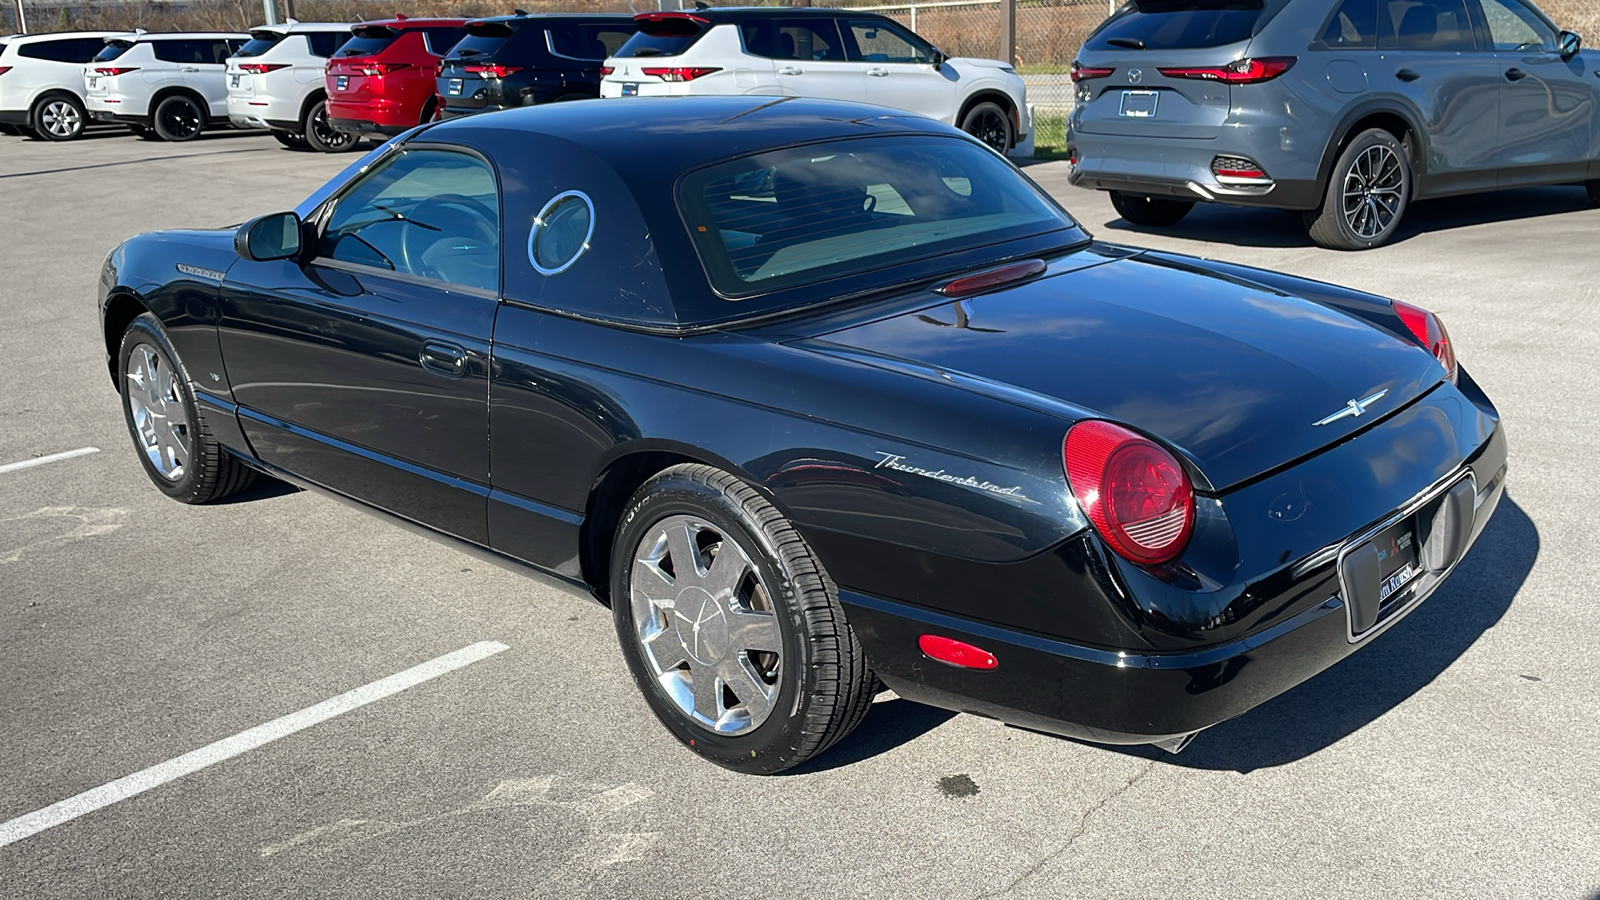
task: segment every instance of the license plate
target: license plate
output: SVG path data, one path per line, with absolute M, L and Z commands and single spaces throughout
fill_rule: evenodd
M 460 96 L 463 92 L 463 79 L 449 79 L 447 83 L 447 95 L 452 96 Z
M 1148 118 L 1155 117 L 1159 99 L 1159 92 L 1148 90 L 1124 90 L 1122 94 L 1120 110 L 1120 115 L 1124 117 Z
M 637 96 L 639 93 L 639 84 L 635 83 L 624 83 L 622 86 L 622 96 Z
M 230 86 L 236 88 L 240 86 L 241 80 L 241 76 L 238 74 L 234 74 L 230 76 Z
M 349 77 L 344 75 L 336 76 L 335 89 L 342 91 L 348 89 L 349 81 Z
M 1380 588 L 1379 593 L 1380 605 L 1386 605 L 1400 594 L 1404 589 L 1421 571 L 1418 562 L 1418 550 L 1415 537 L 1415 517 L 1409 516 L 1375 537 L 1372 542 L 1378 553 L 1379 561 Z

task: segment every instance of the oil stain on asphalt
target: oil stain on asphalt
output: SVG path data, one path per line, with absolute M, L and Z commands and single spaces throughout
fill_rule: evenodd
M 948 797 L 959 798 L 971 797 L 979 793 L 980 789 L 968 774 L 963 773 L 939 778 L 938 786 L 942 794 Z

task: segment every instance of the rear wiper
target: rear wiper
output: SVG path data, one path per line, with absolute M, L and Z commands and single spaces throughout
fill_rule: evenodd
M 483 51 L 471 48 L 462 48 L 464 49 L 457 50 L 454 55 L 458 57 L 464 57 L 482 55 Z
M 632 55 L 634 57 L 659 56 L 664 54 L 659 49 L 646 47 L 637 49 Z
M 1141 40 L 1129 38 L 1112 38 L 1107 40 L 1106 43 L 1115 46 L 1131 49 L 1141 50 L 1146 49 L 1146 45 Z

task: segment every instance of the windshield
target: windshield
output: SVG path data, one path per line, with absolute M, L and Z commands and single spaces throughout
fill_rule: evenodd
M 247 58 L 259 56 L 278 44 L 284 39 L 284 34 L 271 31 L 264 30 L 251 32 L 251 39 L 234 55 L 241 58 Z
M 852 275 L 994 243 L 1076 227 L 1069 216 L 989 150 L 962 138 L 914 137 L 842 140 L 762 153 L 691 172 L 679 187 L 679 204 L 713 286 L 725 297 L 736 298 Z

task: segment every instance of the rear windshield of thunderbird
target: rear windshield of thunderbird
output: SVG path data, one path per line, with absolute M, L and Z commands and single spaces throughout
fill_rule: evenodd
M 679 188 L 680 205 L 713 285 L 723 296 L 735 298 L 861 273 L 958 250 L 1075 227 L 1071 219 L 988 149 L 959 138 L 896 137 L 843 140 L 761 153 L 689 173 Z

